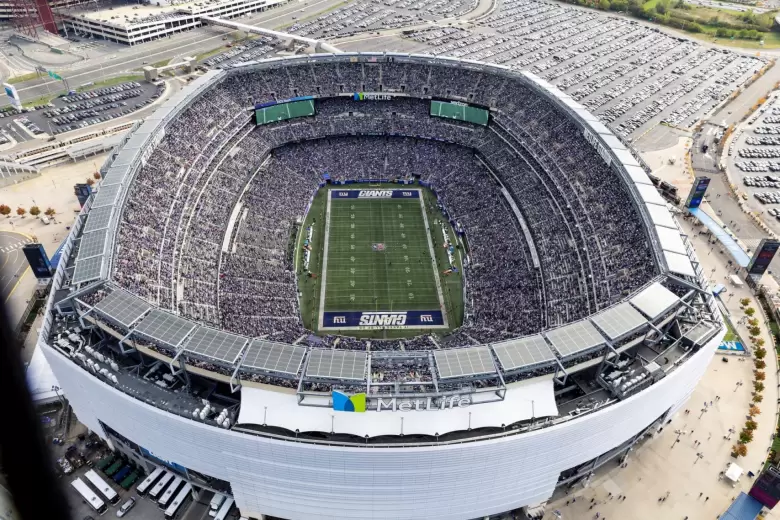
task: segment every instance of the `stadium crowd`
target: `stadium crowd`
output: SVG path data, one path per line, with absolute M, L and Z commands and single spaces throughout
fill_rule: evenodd
M 112 276 L 116 283 L 158 306 L 235 333 L 277 341 L 359 350 L 421 350 L 466 346 L 531 334 L 581 318 L 622 300 L 657 274 L 650 243 L 625 185 L 585 139 L 580 128 L 543 96 L 513 78 L 466 69 L 390 61 L 382 63 L 314 62 L 282 69 L 235 74 L 205 93 L 167 126 L 164 137 L 135 177 L 124 206 Z M 461 329 L 445 339 L 429 336 L 391 341 L 364 340 L 340 336 L 313 337 L 302 325 L 290 244 L 298 218 L 303 216 L 326 171 L 335 179 L 416 177 L 431 184 L 450 218 L 462 226 L 468 239 L 470 260 L 466 267 L 466 315 Z M 350 96 L 316 100 L 317 115 L 255 127 L 246 109 L 250 103 L 308 95 L 329 96 L 364 91 L 451 97 L 501 109 L 486 127 L 429 116 L 427 101 L 410 98 L 357 102 Z M 509 203 L 516 202 L 531 233 L 526 236 Z M 268 382 L 255 373 L 255 381 Z

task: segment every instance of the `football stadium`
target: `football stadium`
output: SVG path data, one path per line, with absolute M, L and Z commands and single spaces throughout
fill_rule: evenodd
M 80 422 L 152 472 L 156 465 L 199 488 L 229 493 L 245 518 L 320 519 L 473 519 L 517 511 L 537 516 L 556 491 L 586 479 L 604 463 L 622 461 L 662 428 L 686 401 L 704 372 L 726 330 L 693 249 L 636 154 L 577 102 L 533 74 L 472 61 L 395 53 L 342 53 L 274 58 L 206 72 L 167 100 L 123 139 L 101 168 L 102 180 L 87 200 L 62 249 L 38 342 Z

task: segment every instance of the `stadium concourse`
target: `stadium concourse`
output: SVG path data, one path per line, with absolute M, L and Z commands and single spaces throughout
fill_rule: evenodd
M 706 369 L 725 330 L 694 250 L 633 152 L 580 105 L 534 75 L 483 64 L 415 55 L 349 53 L 274 59 L 203 74 L 129 135 L 105 163 L 98 193 L 87 201 L 64 248 L 38 341 L 80 420 L 98 434 L 143 456 L 145 452 L 204 478 L 225 481 L 244 516 L 298 518 L 476 518 L 521 509 L 537 517 L 557 487 L 583 481 L 599 466 L 623 458 L 639 443 L 656 435 L 685 402 Z M 340 334 L 337 327 L 307 327 L 301 315 L 310 274 L 299 258 L 328 259 L 326 232 L 309 235 L 301 256 L 302 231 L 339 213 L 309 214 L 318 195 L 334 187 L 347 198 L 389 197 L 430 189 L 442 220 L 449 220 L 462 260 L 464 294 L 464 319 L 452 332 L 416 331 L 410 317 L 416 309 L 379 310 L 404 334 L 389 339 Z M 377 312 L 368 301 L 352 311 L 355 321 Z M 384 251 L 371 236 L 342 236 Z M 354 230 L 355 235 L 380 231 L 371 226 Z

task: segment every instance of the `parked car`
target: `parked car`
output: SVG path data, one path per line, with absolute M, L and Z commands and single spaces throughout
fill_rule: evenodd
M 116 516 L 119 517 L 124 517 L 134 506 L 136 502 L 135 498 L 131 497 L 125 502 L 120 507 L 117 511 Z

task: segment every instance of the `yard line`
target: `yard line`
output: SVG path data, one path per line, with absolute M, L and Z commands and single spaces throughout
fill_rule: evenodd
M 322 329 L 324 325 L 325 294 L 327 270 L 329 239 L 331 200 L 331 193 L 329 190 L 327 194 L 324 237 L 323 256 L 322 270 L 321 274 L 320 309 L 318 319 L 318 328 Z

